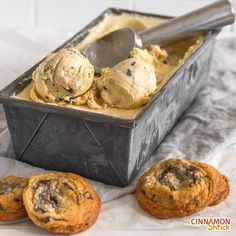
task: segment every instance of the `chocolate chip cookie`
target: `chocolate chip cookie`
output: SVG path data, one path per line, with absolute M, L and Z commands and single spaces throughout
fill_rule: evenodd
M 22 178 L 14 176 L 8 176 L 0 179 L 0 221 L 12 221 L 24 218 L 28 215 L 27 214 L 25 208 L 23 204 L 22 195 L 24 189 L 27 185 L 28 184 L 28 180 L 26 178 Z
M 169 159 L 156 164 L 147 171 L 139 180 L 136 189 L 136 198 L 139 204 L 145 211 L 154 216 L 161 219 L 187 216 L 199 211 L 208 205 L 209 201 L 212 197 L 213 185 L 207 173 L 196 165 L 185 160 L 177 159 Z
M 228 178 L 225 176 L 223 174 L 219 182 L 218 186 L 218 190 L 210 206 L 214 206 L 225 200 L 228 196 L 230 192 L 230 187 Z
M 40 174 L 35 175 L 30 178 L 28 187 L 25 190 L 23 194 L 23 199 L 28 215 L 33 222 L 40 227 L 44 228 L 53 233 L 72 234 L 84 231 L 94 224 L 99 214 L 101 205 L 99 197 L 95 191 L 83 178 L 76 174 L 68 173 L 54 172 L 56 173 Z
M 208 173 L 208 176 L 211 180 L 213 184 L 212 198 L 210 199 L 209 206 L 214 206 L 225 200 L 229 194 L 230 190 L 229 182 L 226 176 L 222 175 L 217 169 L 210 165 L 209 164 L 195 161 L 189 161 L 200 168 L 201 168 L 206 172 Z

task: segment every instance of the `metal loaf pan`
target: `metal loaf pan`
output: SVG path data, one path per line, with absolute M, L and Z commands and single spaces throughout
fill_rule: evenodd
M 210 32 L 203 43 L 177 71 L 161 90 L 152 99 L 135 119 L 129 120 L 57 106 L 22 100 L 12 97 L 13 93 L 18 93 L 29 84 L 32 71 L 37 67 L 39 63 L 23 74 L 0 92 L 0 101 L 3 105 L 4 110 L 13 145 L 17 159 L 42 168 L 53 170 L 74 172 L 91 179 L 115 185 L 124 186 L 128 185 L 168 133 L 180 116 L 192 102 L 200 90 L 206 83 L 208 76 L 216 32 Z M 168 18 L 168 17 L 124 10 L 109 8 L 87 26 L 54 51 L 74 46 L 89 34 L 89 29 L 99 23 L 107 13 L 116 14 L 125 13 Z

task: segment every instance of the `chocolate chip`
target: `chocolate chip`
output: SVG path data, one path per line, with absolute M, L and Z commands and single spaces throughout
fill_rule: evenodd
M 93 199 L 93 198 L 89 192 L 87 191 L 83 193 L 83 196 L 87 199 Z
M 66 190 L 70 190 L 74 191 L 74 190 L 71 186 L 66 183 L 63 183 L 64 187 Z
M 64 102 L 68 104 L 71 102 L 69 98 L 69 100 L 65 100 L 64 98 Z
M 40 180 L 38 183 L 37 187 L 35 190 L 35 191 L 39 191 L 37 202 L 34 207 L 35 211 L 39 211 L 39 210 L 45 213 L 46 212 L 48 212 L 48 205 L 50 205 L 50 207 L 56 209 L 58 204 L 58 201 L 56 195 L 55 188 L 54 190 L 52 186 L 50 180 Z
M 192 178 L 194 183 L 196 183 L 197 179 L 198 181 L 199 176 L 197 167 L 196 167 L 192 165 L 190 165 L 188 169 L 189 170 L 187 170 L 190 175 L 190 178 Z
M 55 102 L 64 101 L 64 98 L 59 96 L 59 98 L 58 96 L 55 100 Z
M 173 167 L 169 167 L 165 169 L 157 178 L 157 179 L 160 183 L 165 185 L 165 183 L 163 179 L 164 179 L 165 175 L 169 172 L 173 172 L 174 170 L 174 168 Z
M 163 60 L 163 63 L 166 64 L 168 63 L 167 60 Z
M 46 223 L 50 221 L 62 221 L 67 222 L 69 221 L 62 219 L 64 218 L 60 218 L 48 217 L 44 217 L 46 218 L 41 218 L 41 222 L 42 220 L 45 224 Z
M 72 93 L 73 93 L 73 89 L 71 88 L 65 88 L 63 87 L 67 92 Z
M 1 186 L 0 191 L 0 195 L 7 194 L 16 190 L 19 186 L 18 184 L 5 184 Z
M 16 202 L 22 202 L 22 200 L 16 197 L 15 197 L 12 199 Z
M 42 185 L 40 184 L 45 185 L 49 185 L 51 181 L 49 180 L 41 180 L 39 181 L 38 182 L 38 186 Z
M 136 61 L 133 61 L 131 64 L 131 66 L 134 66 L 136 63 Z
M 49 217 L 43 217 L 45 218 L 41 218 L 41 220 L 43 223 L 47 223 L 52 219 Z
M 3 211 L 4 209 L 2 205 L 0 203 L 0 211 Z
M 103 89 L 106 90 L 107 90 L 107 87 L 104 86 Z
M 57 208 L 58 201 L 55 196 L 50 196 L 50 203 L 54 206 L 52 207 Z
M 142 194 L 146 196 L 146 193 L 143 189 L 141 190 Z
M 40 211 L 43 213 L 45 213 L 49 212 L 44 209 L 38 206 L 34 206 L 34 211 L 37 211 L 35 212 Z
M 47 97 L 46 95 L 46 99 L 49 99 L 48 95 Z
M 45 218 L 41 218 L 40 220 L 45 223 L 48 223 L 50 221 L 66 221 L 63 219 L 58 219 L 50 217 L 43 217 Z
M 158 197 L 155 195 L 153 195 L 151 199 L 152 202 L 157 202 L 158 201 Z
M 172 191 L 176 191 L 177 189 L 177 187 L 175 186 L 169 186 L 171 190 Z
M 192 165 L 189 166 L 189 171 L 194 172 L 198 171 L 197 167 L 196 167 Z
M 190 183 L 189 186 L 191 188 L 192 188 L 195 182 L 196 181 L 194 181 Z
M 127 76 L 132 76 L 132 71 L 129 69 L 127 69 L 127 73 L 126 71 Z

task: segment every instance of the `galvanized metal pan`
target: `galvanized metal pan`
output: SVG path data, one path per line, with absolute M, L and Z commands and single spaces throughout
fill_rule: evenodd
M 11 96 L 23 90 L 31 81 L 31 74 L 40 62 L 31 68 L 10 84 L 0 92 L 0 101 L 3 105 L 4 110 L 14 149 L 17 159 L 45 169 L 76 172 L 85 177 L 115 185 L 124 186 L 128 185 L 168 133 L 180 116 L 192 102 L 202 87 L 207 83 L 215 38 L 218 32 L 209 32 L 203 43 L 185 62 L 159 92 L 153 98 L 136 118 L 130 120 L 68 108 L 56 106 L 18 99 Z M 170 17 L 119 9 L 109 8 L 88 25 L 59 47 L 54 52 L 63 48 L 75 46 L 87 36 L 90 29 L 103 20 L 106 14 L 118 14 L 127 13 L 168 19 Z

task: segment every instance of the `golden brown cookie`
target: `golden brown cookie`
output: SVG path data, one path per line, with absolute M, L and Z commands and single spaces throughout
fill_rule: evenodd
M 219 189 L 217 194 L 215 196 L 213 200 L 213 201 L 210 206 L 214 206 L 225 200 L 228 196 L 230 192 L 230 187 L 229 182 L 226 176 L 222 175 L 222 179 L 221 177 L 218 187 L 218 189 Z
M 37 225 L 53 233 L 70 234 L 81 232 L 87 229 L 95 223 L 99 214 L 101 205 L 99 197 L 93 188 L 83 178 L 76 174 L 68 173 L 54 172 L 56 173 L 40 174 L 35 175 L 30 178 L 28 187 L 25 190 L 23 194 L 23 200 L 28 214 L 31 220 Z
M 0 179 L 0 221 L 12 221 L 20 219 L 27 217 L 27 214 L 25 208 L 23 204 L 22 195 L 24 189 L 27 185 L 28 184 L 28 180 L 26 178 L 22 178 L 14 176 L 8 176 Z
M 228 179 L 217 170 L 217 169 L 210 165 L 209 164 L 195 161 L 189 161 L 192 163 L 203 169 L 204 171 L 208 173 L 208 175 L 211 180 L 213 184 L 213 188 L 211 200 L 210 198 L 209 202 L 209 206 L 214 206 L 226 199 L 230 191 L 230 188 Z
M 185 160 L 177 159 L 169 159 L 154 165 L 139 179 L 136 189 L 136 198 L 139 204 L 145 211 L 154 216 L 161 219 L 188 216 L 201 210 L 209 204 L 209 200 L 212 196 L 211 194 L 213 186 L 211 181 L 205 171 L 197 166 Z

